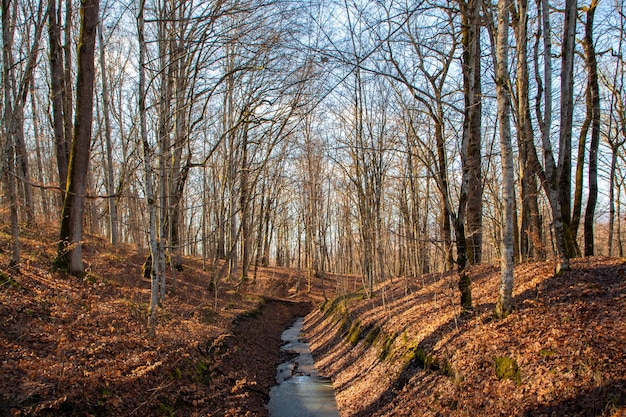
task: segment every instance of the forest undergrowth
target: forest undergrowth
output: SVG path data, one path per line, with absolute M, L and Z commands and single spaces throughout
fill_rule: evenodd
M 256 284 L 249 283 L 236 290 L 236 282 L 220 282 L 217 297 L 209 284 L 211 268 L 203 271 L 201 259 L 184 258 L 184 271 L 177 273 L 175 290 L 171 271 L 168 271 L 168 293 L 158 312 L 158 323 L 155 337 L 148 337 L 147 322 L 150 282 L 140 271 L 148 251 L 124 245 L 113 247 L 100 238 L 87 235 L 84 248 L 87 276 L 82 279 L 49 270 L 55 252 L 54 231 L 26 231 L 22 234 L 23 260 L 18 272 L 0 268 L 0 416 L 251 416 L 264 415 L 270 387 L 275 384 L 275 364 L 280 360 L 280 334 L 298 315 L 303 316 L 311 310 L 311 296 L 294 293 L 296 278 L 294 271 L 280 268 L 260 268 Z M 8 263 L 8 234 L 3 230 L 0 237 L 0 266 Z
M 146 326 L 150 283 L 140 272 L 147 252 L 128 245 L 113 247 L 98 237 L 88 236 L 84 248 L 87 276 L 81 279 L 49 270 L 55 251 L 54 230 L 25 230 L 22 236 L 23 261 L 18 272 L 7 270 L 9 235 L 0 230 L 0 374 L 0 416 L 264 416 L 270 387 L 275 384 L 275 365 L 280 359 L 280 334 L 298 315 L 307 315 L 304 326 L 321 374 L 332 377 L 341 416 L 504 416 L 618 416 L 626 414 L 626 263 L 622 259 L 596 258 L 573 260 L 572 271 L 554 277 L 551 262 L 518 265 L 516 269 L 515 311 L 500 321 L 492 316 L 500 272 L 495 266 L 472 267 L 474 314 L 460 316 L 455 274 L 432 274 L 410 279 L 396 278 L 378 287 L 371 299 L 356 291 L 360 278 L 326 275 L 324 292 L 319 278 L 314 277 L 311 293 L 307 293 L 305 280 L 292 269 L 260 268 L 256 283 L 220 282 L 217 297 L 209 284 L 211 269 L 203 270 L 201 259 L 184 258 L 184 270 L 176 275 L 176 286 L 168 273 L 168 296 L 159 308 L 156 337 L 149 337 Z
M 348 294 L 325 304 L 309 316 L 305 328 L 320 372 L 333 380 L 341 416 L 626 416 L 626 260 L 596 257 L 572 260 L 572 271 L 555 277 L 553 262 L 521 264 L 515 270 L 514 312 L 504 319 L 495 319 L 494 312 L 500 275 L 499 267 L 479 266 L 469 269 L 473 282 L 474 312 L 461 316 L 458 304 L 457 273 L 432 274 L 413 279 L 397 279 L 379 287 L 371 300 L 359 294 Z

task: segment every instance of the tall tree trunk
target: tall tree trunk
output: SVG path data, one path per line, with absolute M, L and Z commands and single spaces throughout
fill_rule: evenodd
M 613 257 L 614 251 L 615 225 L 617 219 L 619 223 L 619 215 L 616 220 L 616 188 L 619 195 L 619 186 L 616 180 L 617 166 L 617 161 L 619 149 L 626 141 L 626 127 L 624 123 L 625 112 L 621 93 L 617 90 L 618 80 L 618 74 L 620 77 L 620 84 L 624 85 L 624 61 L 621 59 L 615 59 L 615 68 L 611 90 L 611 95 L 609 111 L 609 126 L 608 130 L 607 141 L 611 149 L 611 161 L 609 175 L 609 224 L 608 247 L 608 255 Z M 619 40 L 617 50 L 622 51 L 625 31 L 624 25 L 625 21 L 623 11 L 623 1 L 620 13 L 621 18 L 620 23 Z M 612 127 L 615 122 L 615 128 Z
M 118 224 L 115 190 L 115 183 L 112 150 L 111 125 L 109 112 L 110 112 L 107 72 L 105 62 L 105 48 L 102 30 L 102 21 L 98 26 L 98 34 L 100 50 L 100 69 L 102 85 L 102 96 L 104 124 L 104 136 L 106 147 L 105 174 L 106 178 L 105 184 L 108 196 L 109 222 L 109 235 L 111 244 L 115 245 L 119 242 L 118 231 Z
M 249 125 L 245 120 L 242 135 L 242 164 L 240 178 L 240 200 L 241 222 L 242 244 L 242 265 L 241 269 L 240 282 L 247 281 L 247 277 L 250 263 L 250 252 L 252 237 L 250 231 L 250 224 L 251 220 L 250 211 L 250 186 L 249 182 L 250 170 L 248 163 L 248 139 Z
M 62 63 L 63 67 L 62 71 L 63 83 L 63 115 L 65 128 L 64 129 L 65 141 L 67 149 L 68 172 L 71 149 L 73 138 L 73 123 L 74 101 L 72 66 L 73 62 L 72 58 L 73 40 L 72 30 L 73 28 L 73 6 L 71 0 L 65 0 L 64 44 L 62 53 L 64 57 Z M 61 4 L 59 6 L 59 19 L 58 24 L 61 24 L 60 20 Z
M 159 203 L 157 248 L 159 268 L 158 273 L 159 301 L 165 298 L 166 285 L 165 264 L 165 248 L 172 243 L 168 241 L 170 227 L 168 215 L 170 208 L 169 204 L 171 153 L 171 139 L 173 120 L 175 111 L 172 107 L 174 85 L 177 63 L 174 54 L 172 45 L 174 42 L 175 36 L 169 26 L 175 19 L 172 2 L 166 1 L 159 4 L 158 11 L 159 18 L 157 31 L 159 54 L 159 60 L 160 100 L 158 104 L 158 115 L 157 142 L 160 151 L 158 161 L 158 187 Z
M 615 178 L 616 172 L 617 158 L 617 154 L 618 150 L 611 146 L 611 161 L 609 177 L 609 224 L 608 247 L 608 256 L 614 256 L 614 246 L 613 242 L 615 237 L 615 217 L 616 213 L 615 206 L 615 192 L 616 184 Z
M 235 65 L 234 61 L 235 57 L 231 45 L 227 45 L 225 72 L 228 74 L 226 78 L 226 91 L 224 99 L 223 131 L 227 136 L 227 171 L 226 184 L 228 196 L 228 223 L 229 227 L 228 232 L 227 250 L 228 268 L 228 278 L 232 279 L 237 275 L 238 267 L 238 240 L 237 211 L 238 203 L 236 185 L 236 179 L 238 167 L 235 118 L 234 114 L 235 110 L 234 96 L 235 80 L 232 72 Z
M 14 112 L 15 119 L 18 123 L 16 131 L 17 158 L 18 170 L 21 181 L 21 185 L 20 189 L 23 193 L 26 210 L 26 222 L 31 225 L 35 224 L 33 195 L 27 149 L 24 134 L 24 109 L 28 100 L 28 95 L 34 85 L 34 72 L 39 52 L 39 46 L 46 18 L 44 13 L 45 9 L 44 4 L 44 0 L 40 0 L 37 9 L 38 10 L 35 22 L 35 31 L 24 71 L 19 84 L 16 89 L 17 94 Z
M 74 275 L 84 275 L 84 268 L 82 262 L 82 241 L 84 211 L 87 186 L 87 173 L 89 162 L 93 114 L 93 96 L 95 73 L 94 63 L 96 32 L 99 19 L 99 5 L 98 0 L 82 0 L 81 5 L 81 30 L 79 47 L 77 57 L 78 66 L 77 79 L 77 91 L 75 123 L 68 170 L 67 186 L 62 215 L 60 239 L 55 267 L 63 269 Z
M 517 48 L 517 116 L 518 124 L 517 133 L 520 158 L 520 173 L 522 208 L 522 216 L 520 239 L 521 260 L 537 258 L 543 259 L 545 255 L 541 242 L 541 229 L 538 200 L 537 172 L 539 168 L 530 153 L 534 152 L 534 137 L 530 111 L 528 61 L 527 42 L 528 0 L 517 0 L 517 13 L 513 18 Z
M 562 219 L 562 213 L 560 204 L 558 183 L 559 177 L 550 139 L 552 116 L 552 72 L 551 61 L 552 57 L 551 48 L 551 28 L 549 16 L 549 0 L 537 0 L 538 9 L 542 15 L 542 21 L 544 65 L 544 76 L 542 81 L 538 65 L 538 48 L 535 48 L 535 78 L 538 88 L 536 112 L 540 127 L 543 147 L 543 153 L 544 167 L 538 171 L 539 178 L 549 202 L 553 225 L 557 258 L 555 270 L 557 274 L 570 269 L 569 257 L 565 245 L 565 231 Z M 536 164 L 540 167 L 534 143 L 529 154 Z M 543 96 L 544 111 L 542 116 L 540 103 Z M 545 81 L 545 90 L 542 86 Z
M 175 79 L 173 83 L 174 93 L 174 108 L 175 120 L 173 148 L 170 152 L 171 156 L 167 174 L 169 190 L 168 195 L 168 206 L 167 217 L 170 264 L 174 271 L 183 269 L 181 253 L 182 241 L 181 231 L 183 230 L 182 219 L 182 203 L 191 160 L 192 152 L 188 151 L 186 161 L 183 165 L 183 152 L 188 142 L 189 131 L 188 124 L 188 113 L 186 95 L 188 87 L 188 67 L 183 44 L 184 39 L 179 39 L 173 46 L 173 60 L 170 64 L 173 68 L 173 72 Z M 184 11 L 178 8 L 177 13 L 181 15 L 175 20 L 180 20 L 181 25 L 185 25 Z M 175 30 L 182 32 L 183 28 L 177 26 Z
M 504 209 L 503 216 L 501 267 L 501 279 L 495 313 L 499 317 L 504 317 L 512 311 L 512 296 L 514 280 L 514 249 L 513 234 L 514 216 L 513 205 L 515 197 L 514 192 L 514 175 L 511 137 L 510 114 L 511 100 L 509 75 L 508 71 L 509 21 L 509 11 L 512 5 L 510 0 L 498 0 L 498 29 L 496 47 L 497 51 L 496 76 L 496 84 L 498 123 L 499 127 L 503 182 L 502 187 L 502 197 Z
M 582 210 L 583 184 L 584 171 L 587 137 L 592 117 L 593 110 L 592 105 L 592 92 L 588 81 L 585 93 L 586 103 L 586 116 L 581 126 L 578 145 L 577 160 L 575 174 L 575 184 L 573 206 L 572 210 L 571 225 L 572 239 L 576 241 L 578 234 Z M 580 252 L 578 249 L 576 255 L 580 257 Z
M 438 104 L 438 117 L 434 127 L 437 151 L 438 165 L 437 175 L 441 190 L 440 202 L 441 214 L 441 228 L 443 237 L 444 255 L 444 266 L 446 270 L 452 269 L 453 263 L 453 257 L 451 241 L 451 234 L 452 230 L 451 223 L 451 214 L 450 207 L 447 201 L 447 196 L 449 192 L 447 161 L 445 142 L 443 131 L 443 108 L 440 101 Z
M 15 144 L 16 130 L 17 125 L 14 119 L 14 109 L 17 93 L 11 89 L 16 85 L 14 78 L 14 60 L 12 51 L 15 32 L 15 19 L 16 13 L 15 2 L 11 8 L 10 0 L 3 0 L 1 9 L 2 33 L 2 77 L 4 100 L 3 104 L 2 137 L 0 143 L 0 151 L 2 155 L 0 162 L 2 166 L 2 177 L 4 184 L 5 194 L 10 206 L 11 244 L 11 253 L 8 266 L 12 268 L 17 268 L 21 259 L 21 250 L 19 240 L 18 202 L 16 188 Z
M 481 11 L 480 2 L 476 0 L 460 0 L 459 4 L 462 17 L 462 27 L 461 31 L 463 51 L 462 56 L 463 89 L 465 98 L 464 109 L 463 136 L 461 149 L 462 169 L 462 181 L 459 199 L 459 207 L 454 223 L 457 252 L 457 263 L 460 277 L 458 285 L 461 296 L 461 307 L 464 312 L 472 311 L 471 278 L 465 269 L 468 261 L 472 264 L 480 263 L 482 243 L 482 186 L 481 163 L 481 119 L 482 107 L 481 103 L 480 64 L 480 29 Z M 467 234 L 464 224 L 467 216 Z
M 143 148 L 144 182 L 146 197 L 149 213 L 149 224 L 148 231 L 149 235 L 150 257 L 150 264 L 151 292 L 148 324 L 149 332 L 154 336 L 156 328 L 156 310 L 158 305 L 159 293 L 159 269 L 160 265 L 159 258 L 159 247 L 156 227 L 157 215 L 157 203 L 154 191 L 152 166 L 151 157 L 152 151 L 148 139 L 146 107 L 146 62 L 146 44 L 144 32 L 144 0 L 140 0 L 139 10 L 137 19 L 139 52 L 139 81 L 138 90 L 140 128 L 140 132 Z
M 467 0 L 467 2 L 461 2 L 462 22 L 462 37 L 463 53 L 462 66 L 465 103 L 465 115 L 463 127 L 462 161 L 463 167 L 463 181 L 466 185 L 466 218 L 467 226 L 466 235 L 467 259 L 472 265 L 481 263 L 482 256 L 482 197 L 483 193 L 481 155 L 481 117 L 482 113 L 481 62 L 481 41 L 480 37 L 481 17 L 481 2 L 477 0 Z
M 557 169 L 557 181 L 558 197 L 561 210 L 561 217 L 564 233 L 564 243 L 568 258 L 576 255 L 575 243 L 571 227 L 571 161 L 573 109 L 574 105 L 573 96 L 573 69 L 575 50 L 575 41 L 577 14 L 577 0 L 566 0 L 561 55 L 562 60 L 561 67 L 560 125 L 559 136 L 559 155 Z M 545 9 L 543 13 L 549 13 Z
M 584 256 L 594 256 L 594 232 L 595 210 L 597 201 L 598 189 L 597 170 L 598 172 L 597 160 L 600 137 L 600 96 L 597 65 L 595 48 L 593 42 L 593 26 L 595 11 L 599 0 L 591 0 L 591 4 L 587 11 L 587 19 L 585 25 L 585 36 L 583 40 L 583 45 L 589 76 L 589 81 L 588 81 L 591 99 L 592 128 L 589 158 L 589 192 L 585 214 L 584 223 Z
M 48 5 L 48 16 L 49 22 L 48 27 L 49 49 L 49 67 L 51 83 L 51 97 L 53 129 L 59 182 L 62 193 L 61 201 L 64 201 L 66 186 L 68 169 L 69 151 L 70 142 L 67 141 L 66 131 L 70 127 L 66 125 L 65 112 L 65 103 L 67 95 L 71 93 L 65 84 L 63 68 L 63 49 L 61 43 L 61 34 L 59 18 L 60 12 L 60 7 L 57 9 L 56 0 L 49 0 Z
M 2 167 L 6 196 L 9 201 L 10 224 L 11 228 L 11 256 L 9 262 L 9 267 L 16 268 L 20 262 L 21 254 L 19 239 L 19 216 L 18 187 L 17 178 L 22 179 L 23 191 L 26 197 L 27 213 L 27 221 L 34 222 L 32 210 L 32 193 L 30 182 L 24 137 L 24 109 L 33 80 L 33 74 L 37 59 L 39 48 L 39 44 L 44 25 L 43 2 L 39 3 L 39 11 L 35 21 L 35 34 L 26 59 L 26 64 L 19 80 L 17 78 L 15 62 L 13 52 L 16 24 L 18 13 L 18 3 L 7 0 L 3 0 L 1 5 L 2 39 L 2 77 L 4 98 L 2 120 L 2 140 L 0 140 L 0 153 L 4 156 L 0 160 Z

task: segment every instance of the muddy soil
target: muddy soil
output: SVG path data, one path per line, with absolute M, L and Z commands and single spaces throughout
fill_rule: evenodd
M 269 299 L 261 309 L 259 313 L 237 319 L 234 325 L 232 338 L 227 342 L 229 346 L 225 355 L 221 360 L 220 371 L 229 374 L 236 375 L 240 384 L 234 383 L 233 388 L 234 392 L 225 401 L 226 410 L 225 415 L 250 416 L 268 416 L 266 405 L 269 399 L 269 392 L 272 386 L 276 385 L 276 366 L 281 360 L 281 333 L 292 324 L 296 317 L 308 314 L 312 308 L 312 304 L 305 302 L 294 302 L 275 299 Z

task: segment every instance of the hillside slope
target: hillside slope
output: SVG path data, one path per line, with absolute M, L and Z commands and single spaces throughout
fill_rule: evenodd
M 499 279 L 499 268 L 482 266 L 471 269 L 475 312 L 469 317 L 459 316 L 456 274 L 432 275 L 410 280 L 398 280 L 379 288 L 371 300 L 354 293 L 337 298 L 307 316 L 305 327 L 320 373 L 332 378 L 341 416 L 614 416 L 626 414 L 626 265 L 622 259 L 591 258 L 572 261 L 572 271 L 559 276 L 553 276 L 551 263 L 524 264 L 516 267 L 515 311 L 504 320 L 494 320 L 493 313 Z
M 141 267 L 147 253 L 131 246 L 112 247 L 100 238 L 87 235 L 84 254 L 88 275 L 84 280 L 49 270 L 55 252 L 54 231 L 26 230 L 22 234 L 23 261 L 19 272 L 2 269 L 8 262 L 8 235 L 0 230 L 0 374 L 0 416 L 267 416 L 266 405 L 270 387 L 275 384 L 275 365 L 280 359 L 280 334 L 295 318 L 311 311 L 311 294 L 293 291 L 297 277 L 294 271 L 281 268 L 262 268 L 255 284 L 249 283 L 236 290 L 236 282 L 220 282 L 217 294 L 210 285 L 211 267 L 203 272 L 201 259 L 184 258 L 184 271 L 178 273 L 174 285 L 172 272 L 168 271 L 168 295 L 160 308 L 155 338 L 147 337 L 146 327 L 150 282 L 142 276 Z

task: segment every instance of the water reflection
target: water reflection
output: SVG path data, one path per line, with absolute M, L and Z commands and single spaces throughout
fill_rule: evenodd
M 280 350 L 290 353 L 291 359 L 278 365 L 276 378 L 279 385 L 272 388 L 270 392 L 270 400 L 268 404 L 270 417 L 335 417 L 339 416 L 332 386 L 329 380 L 319 376 L 314 367 L 314 362 L 308 344 L 301 339 L 301 333 L 304 319 L 300 316 L 291 327 L 282 333 L 281 338 L 285 343 Z

